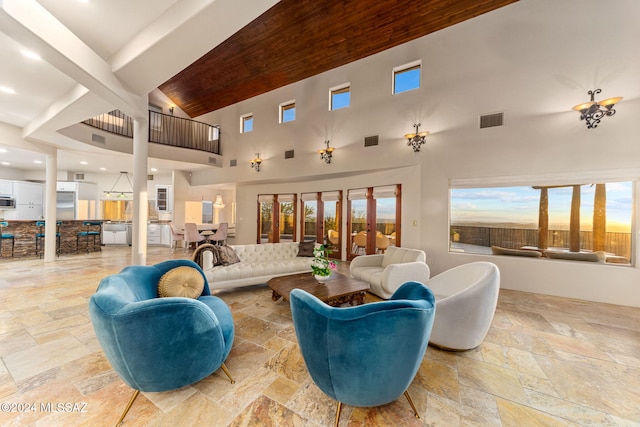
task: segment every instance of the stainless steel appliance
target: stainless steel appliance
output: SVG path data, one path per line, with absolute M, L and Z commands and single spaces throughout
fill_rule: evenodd
M 72 191 L 58 191 L 56 198 L 56 220 L 75 220 L 76 197 L 76 193 Z
M 5 195 L 0 195 L 0 210 L 16 209 L 16 203 L 15 199 L 11 196 Z

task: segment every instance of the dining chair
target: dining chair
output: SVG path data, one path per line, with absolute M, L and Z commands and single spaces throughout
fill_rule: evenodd
M 228 228 L 228 223 L 220 223 L 217 229 L 213 234 L 209 236 L 209 241 L 214 242 L 218 244 L 224 244 L 227 238 Z M 223 243 L 218 243 L 221 242 Z
M 185 223 L 184 228 L 185 233 L 184 235 L 185 247 L 184 251 L 186 252 L 188 247 L 193 243 L 197 244 L 206 240 L 205 236 L 200 235 L 198 231 L 196 223 Z
M 184 241 L 185 239 L 185 235 L 186 234 L 177 232 L 175 229 L 173 222 L 169 222 L 170 229 L 171 235 L 171 250 L 173 251 L 176 249 L 178 240 L 179 241 Z M 186 243 L 185 246 L 186 248 Z

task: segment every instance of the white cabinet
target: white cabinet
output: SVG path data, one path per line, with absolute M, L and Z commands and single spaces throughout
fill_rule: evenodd
M 159 212 L 173 212 L 173 193 L 171 185 L 156 185 L 156 210 Z
M 170 230 L 168 224 L 148 224 L 147 245 L 159 245 L 170 246 Z
M 161 244 L 164 246 L 171 246 L 171 235 L 170 226 L 167 224 L 163 224 L 162 226 L 161 224 L 162 230 L 162 235 Z
M 124 245 L 128 244 L 127 236 L 129 229 L 128 230 L 129 225 L 125 224 L 115 223 L 107 223 L 103 225 L 102 241 L 104 245 Z
M 5 211 L 5 219 L 24 220 L 35 220 L 42 219 L 44 213 L 43 206 L 44 188 L 43 184 L 37 183 L 13 181 L 13 190 L 16 201 L 16 209 L 9 211 Z
M 147 244 L 150 245 L 160 245 L 162 240 L 162 230 L 160 225 L 158 224 L 149 224 L 148 227 Z
M 13 196 L 13 182 L 8 180 L 0 180 L 0 195 Z

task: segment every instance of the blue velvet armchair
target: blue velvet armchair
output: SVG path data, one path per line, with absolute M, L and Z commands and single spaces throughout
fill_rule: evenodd
M 305 363 L 314 382 L 326 394 L 339 402 L 334 425 L 338 426 L 342 403 L 354 406 L 367 407 L 382 405 L 394 401 L 404 393 L 418 419 L 419 415 L 407 391 L 417 372 L 424 357 L 432 327 L 436 308 L 434 295 L 427 287 L 417 282 L 407 282 L 396 290 L 390 300 L 346 308 L 330 307 L 312 295 L 300 289 L 295 289 L 291 292 L 290 301 L 295 331 Z
M 153 392 L 173 390 L 196 382 L 210 375 L 221 367 L 233 384 L 234 382 L 224 363 L 232 347 L 234 336 L 234 324 L 230 309 L 221 299 L 211 295 L 207 281 L 199 266 L 192 261 L 179 259 L 166 261 L 152 266 L 128 266 L 119 273 L 103 278 L 95 294 L 91 296 L 89 303 L 89 315 L 97 337 L 109 362 L 125 383 L 135 390 L 118 423 L 120 425 L 140 391 Z M 157 285 L 163 274 L 178 266 L 189 266 L 197 269 L 204 278 L 204 290 L 198 299 L 177 297 L 158 298 Z

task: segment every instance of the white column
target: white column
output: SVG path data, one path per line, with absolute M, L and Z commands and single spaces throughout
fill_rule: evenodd
M 56 201 L 57 179 L 57 148 L 52 148 L 52 153 L 47 154 L 46 159 L 45 197 L 44 218 L 46 222 L 45 228 L 44 251 L 44 262 L 51 262 L 56 260 L 56 246 L 57 242 L 56 233 Z
M 132 233 L 132 265 L 146 265 L 147 245 L 148 196 L 147 183 L 148 131 L 148 116 L 134 118 L 133 157 L 134 162 L 133 169 L 133 210 Z

